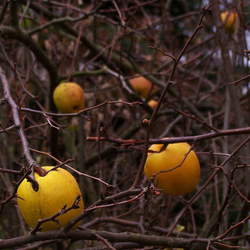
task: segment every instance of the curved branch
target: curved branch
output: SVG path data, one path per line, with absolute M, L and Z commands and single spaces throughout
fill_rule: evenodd
M 36 165 L 36 163 L 34 159 L 32 158 L 27 139 L 25 134 L 20 120 L 18 111 L 18 107 L 16 103 L 12 97 L 10 92 L 9 85 L 5 73 L 1 67 L 0 68 L 0 81 L 2 84 L 4 92 L 4 96 L 11 108 L 13 120 L 16 128 L 17 128 L 20 139 L 22 144 L 24 156 L 25 156 L 26 160 L 28 163 L 29 167 Z
M 51 87 L 55 87 L 57 85 L 58 81 L 58 76 L 56 68 L 54 64 L 52 64 L 50 60 L 40 48 L 32 39 L 31 37 L 24 33 L 11 27 L 2 25 L 1 27 L 0 25 L 0 33 L 3 37 L 16 40 L 22 43 L 33 52 L 36 57 L 41 64 L 46 68 L 48 72 L 50 77 Z
M 48 71 L 50 79 L 50 89 L 49 93 L 50 97 L 49 100 L 49 109 L 53 111 L 57 111 L 54 104 L 52 100 L 52 94 L 54 89 L 57 85 L 59 79 L 56 67 L 46 55 L 43 51 L 32 39 L 32 38 L 25 33 L 20 30 L 18 30 L 8 26 L 0 26 L 0 35 L 7 38 L 16 40 L 22 43 L 23 44 L 33 52 L 37 59 L 43 66 Z M 57 151 L 57 130 L 52 128 L 51 131 L 50 139 L 51 151 L 55 155 Z

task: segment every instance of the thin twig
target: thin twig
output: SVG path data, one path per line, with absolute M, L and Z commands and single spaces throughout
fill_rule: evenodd
M 211 132 L 203 134 L 191 136 L 169 137 L 150 139 L 148 140 L 149 144 L 165 144 L 169 143 L 186 142 L 195 142 L 216 138 L 226 136 L 228 136 L 250 134 L 250 127 L 246 127 L 242 128 L 230 129 L 221 130 L 218 132 Z M 103 141 L 111 142 L 119 145 L 123 145 L 127 146 L 134 145 L 142 145 L 146 143 L 146 139 L 127 139 L 108 137 L 94 137 L 90 136 L 85 139 L 89 141 L 97 142 L 98 140 Z
M 59 166 L 64 166 L 78 174 L 78 175 L 87 177 L 95 180 L 99 182 L 100 182 L 108 187 L 112 187 L 112 185 L 108 183 L 97 177 L 92 176 L 85 173 L 79 171 L 64 162 L 61 161 L 47 152 L 40 151 L 35 149 L 30 148 L 31 151 L 44 155 L 45 155 L 49 157 L 55 161 L 61 165 Z
M 40 230 L 42 225 L 47 222 L 52 221 L 56 223 L 58 223 L 58 225 L 60 225 L 59 221 L 56 219 L 60 216 L 67 213 L 68 212 L 74 209 L 78 209 L 79 207 L 79 203 L 82 198 L 80 195 L 76 197 L 76 198 L 70 207 L 67 208 L 67 205 L 63 205 L 65 206 L 59 211 L 53 215 L 47 218 L 42 219 L 38 220 L 37 224 L 31 232 L 31 234 L 35 234 L 36 233 Z
M 28 168 L 31 169 L 31 173 L 29 176 L 29 181 L 31 181 L 33 189 L 37 191 L 39 187 L 38 184 L 34 178 L 34 168 L 32 168 L 38 165 L 31 155 L 31 153 L 29 149 L 29 145 L 20 120 L 18 111 L 18 107 L 16 103 L 12 97 L 11 94 L 9 87 L 10 85 L 5 74 L 4 70 L 0 67 L 0 80 L 2 84 L 4 92 L 4 96 L 11 108 L 13 120 L 16 127 L 18 131 L 18 134 L 20 138 L 24 155 L 26 160 L 28 164 Z

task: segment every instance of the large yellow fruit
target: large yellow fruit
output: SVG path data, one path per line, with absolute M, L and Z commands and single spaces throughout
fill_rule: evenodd
M 232 33 L 236 30 L 238 23 L 238 15 L 236 11 L 223 11 L 222 13 L 221 11 L 220 17 L 222 24 L 223 22 L 224 27 L 227 32 Z
M 199 161 L 194 151 L 190 150 L 191 148 L 188 143 L 172 143 L 174 144 L 169 144 L 165 149 L 163 144 L 154 144 L 149 148 L 150 152 L 148 154 L 144 168 L 144 172 L 147 178 L 153 180 L 156 187 L 160 189 L 162 192 L 173 195 L 183 195 L 190 192 L 194 190 L 199 182 L 200 178 L 200 166 Z
M 153 87 L 152 83 L 144 77 L 140 76 L 138 77 L 136 77 L 129 80 L 130 85 L 131 85 L 134 90 L 140 97 L 147 98 L 151 94 Z
M 55 89 L 53 93 L 53 100 L 56 107 L 59 112 L 66 113 L 72 113 L 77 112 L 82 109 L 84 108 L 85 104 L 84 91 L 81 86 L 74 82 L 63 82 L 58 85 Z
M 36 226 L 39 219 L 44 219 L 52 216 L 59 212 L 66 204 L 67 208 L 71 207 L 78 196 L 80 196 L 79 208 L 72 209 L 56 218 L 57 222 L 53 221 L 49 221 L 41 225 L 41 231 L 55 230 L 67 224 L 71 220 L 83 212 L 84 206 L 82 195 L 80 190 L 78 184 L 75 179 L 68 171 L 61 168 L 58 168 L 49 172 L 44 176 L 40 176 L 35 172 L 35 178 L 39 185 L 39 189 L 37 192 L 33 190 L 31 183 L 24 179 L 18 188 L 17 193 L 17 203 L 23 217 L 28 226 L 32 228 Z M 42 168 L 48 171 L 54 167 L 50 166 L 45 166 Z

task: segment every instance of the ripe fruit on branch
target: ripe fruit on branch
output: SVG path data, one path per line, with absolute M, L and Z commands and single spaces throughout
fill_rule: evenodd
M 53 100 L 56 107 L 59 112 L 66 113 L 72 113 L 77 112 L 82 109 L 84 108 L 85 104 L 84 91 L 82 87 L 78 84 L 74 82 L 61 82 L 55 89 L 53 93 Z
M 153 109 L 155 109 L 157 106 L 159 102 L 153 99 L 150 100 L 146 103 Z
M 223 23 L 225 30 L 229 33 L 234 33 L 237 28 L 239 20 L 238 13 L 235 11 L 224 11 L 220 13 L 220 18 L 222 23 Z
M 68 171 L 61 168 L 57 168 L 54 171 L 52 166 L 44 166 L 43 169 L 47 171 L 46 176 L 41 176 L 35 173 L 35 179 L 40 187 L 37 192 L 33 190 L 31 183 L 24 179 L 19 186 L 17 192 L 17 204 L 24 219 L 28 226 L 32 228 L 36 227 L 39 220 L 47 219 L 63 210 L 61 209 L 73 208 L 65 213 L 60 215 L 54 219 L 41 224 L 41 231 L 55 230 L 65 225 L 70 221 L 82 213 L 84 209 L 84 205 L 82 195 L 77 182 L 73 176 Z M 76 203 L 78 196 L 81 199 Z M 75 208 L 71 206 L 76 202 Z
M 193 151 L 188 143 L 175 143 L 169 144 L 166 147 L 162 144 L 155 144 L 150 147 L 144 168 L 144 173 L 148 179 L 150 179 L 155 183 L 153 184 L 163 192 L 172 195 L 183 195 L 190 192 L 194 190 L 199 182 L 200 178 L 200 164 L 195 152 Z
M 129 80 L 129 82 L 131 86 L 134 90 L 139 96 L 144 98 L 148 98 L 152 92 L 153 88 L 153 84 L 148 80 L 144 77 L 141 76 L 137 77 L 136 77 Z

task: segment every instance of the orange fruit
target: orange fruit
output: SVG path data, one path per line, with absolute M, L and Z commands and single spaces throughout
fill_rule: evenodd
M 131 86 L 138 95 L 143 98 L 147 98 L 151 94 L 153 87 L 152 83 L 144 77 L 140 76 L 138 77 L 136 77 L 129 80 L 129 82 Z
M 192 192 L 196 187 L 199 182 L 200 178 L 200 166 L 199 161 L 195 152 L 191 148 L 189 144 L 184 142 L 178 143 L 168 144 L 165 149 L 163 144 L 155 144 L 150 147 L 145 164 L 144 169 L 144 174 L 148 179 L 153 181 L 154 185 L 158 188 L 163 192 L 172 195 L 183 195 L 187 193 Z
M 157 106 L 159 102 L 153 99 L 152 99 L 147 102 L 148 106 L 149 106 L 153 109 L 155 109 Z
M 64 113 L 72 113 L 77 112 L 84 108 L 85 104 L 84 91 L 82 87 L 78 84 L 74 82 L 61 82 L 55 89 L 53 93 L 53 100 L 56 107 L 59 112 Z
M 232 33 L 236 30 L 238 23 L 238 15 L 236 11 L 223 11 L 222 13 L 221 11 L 220 17 L 222 24 L 223 22 L 224 27 L 227 32 Z

